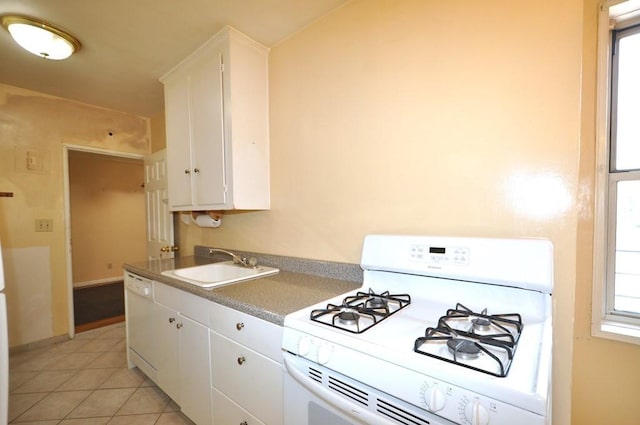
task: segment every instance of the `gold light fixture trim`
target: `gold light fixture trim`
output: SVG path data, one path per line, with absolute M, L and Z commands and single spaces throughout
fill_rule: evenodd
M 0 17 L 2 26 L 9 32 L 16 42 L 23 48 L 33 54 L 47 59 L 56 60 L 61 60 L 67 58 L 81 47 L 79 40 L 65 31 L 53 25 L 37 19 L 22 15 L 5 15 Z

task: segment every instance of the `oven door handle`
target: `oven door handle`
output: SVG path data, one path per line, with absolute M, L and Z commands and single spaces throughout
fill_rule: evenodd
M 283 357 L 283 362 L 286 370 L 292 378 L 305 388 L 314 394 L 327 404 L 352 418 L 368 425 L 397 425 L 397 424 L 356 405 L 340 397 L 325 387 L 319 384 L 306 376 L 296 368 L 286 354 Z

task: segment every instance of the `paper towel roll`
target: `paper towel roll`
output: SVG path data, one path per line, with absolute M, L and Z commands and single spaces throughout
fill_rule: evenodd
M 220 219 L 215 220 L 210 216 L 206 214 L 202 214 L 197 216 L 194 220 L 197 226 L 205 228 L 216 228 L 220 226 L 222 220 Z

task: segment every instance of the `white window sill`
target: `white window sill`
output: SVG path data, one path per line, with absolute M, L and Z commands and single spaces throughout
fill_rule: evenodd
M 623 322 L 609 319 L 603 319 L 598 323 L 594 323 L 592 329 L 592 334 L 593 336 L 612 340 L 640 345 L 640 322 L 634 323 Z

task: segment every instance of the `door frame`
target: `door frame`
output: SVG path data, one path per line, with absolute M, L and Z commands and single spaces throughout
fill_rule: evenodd
M 128 153 L 78 145 L 62 143 L 63 171 L 63 193 L 64 227 L 67 287 L 68 319 L 68 333 L 70 339 L 75 336 L 74 310 L 73 301 L 73 281 L 72 263 L 71 230 L 70 197 L 69 164 L 69 151 L 80 151 L 109 156 L 120 157 L 144 161 L 145 154 Z

